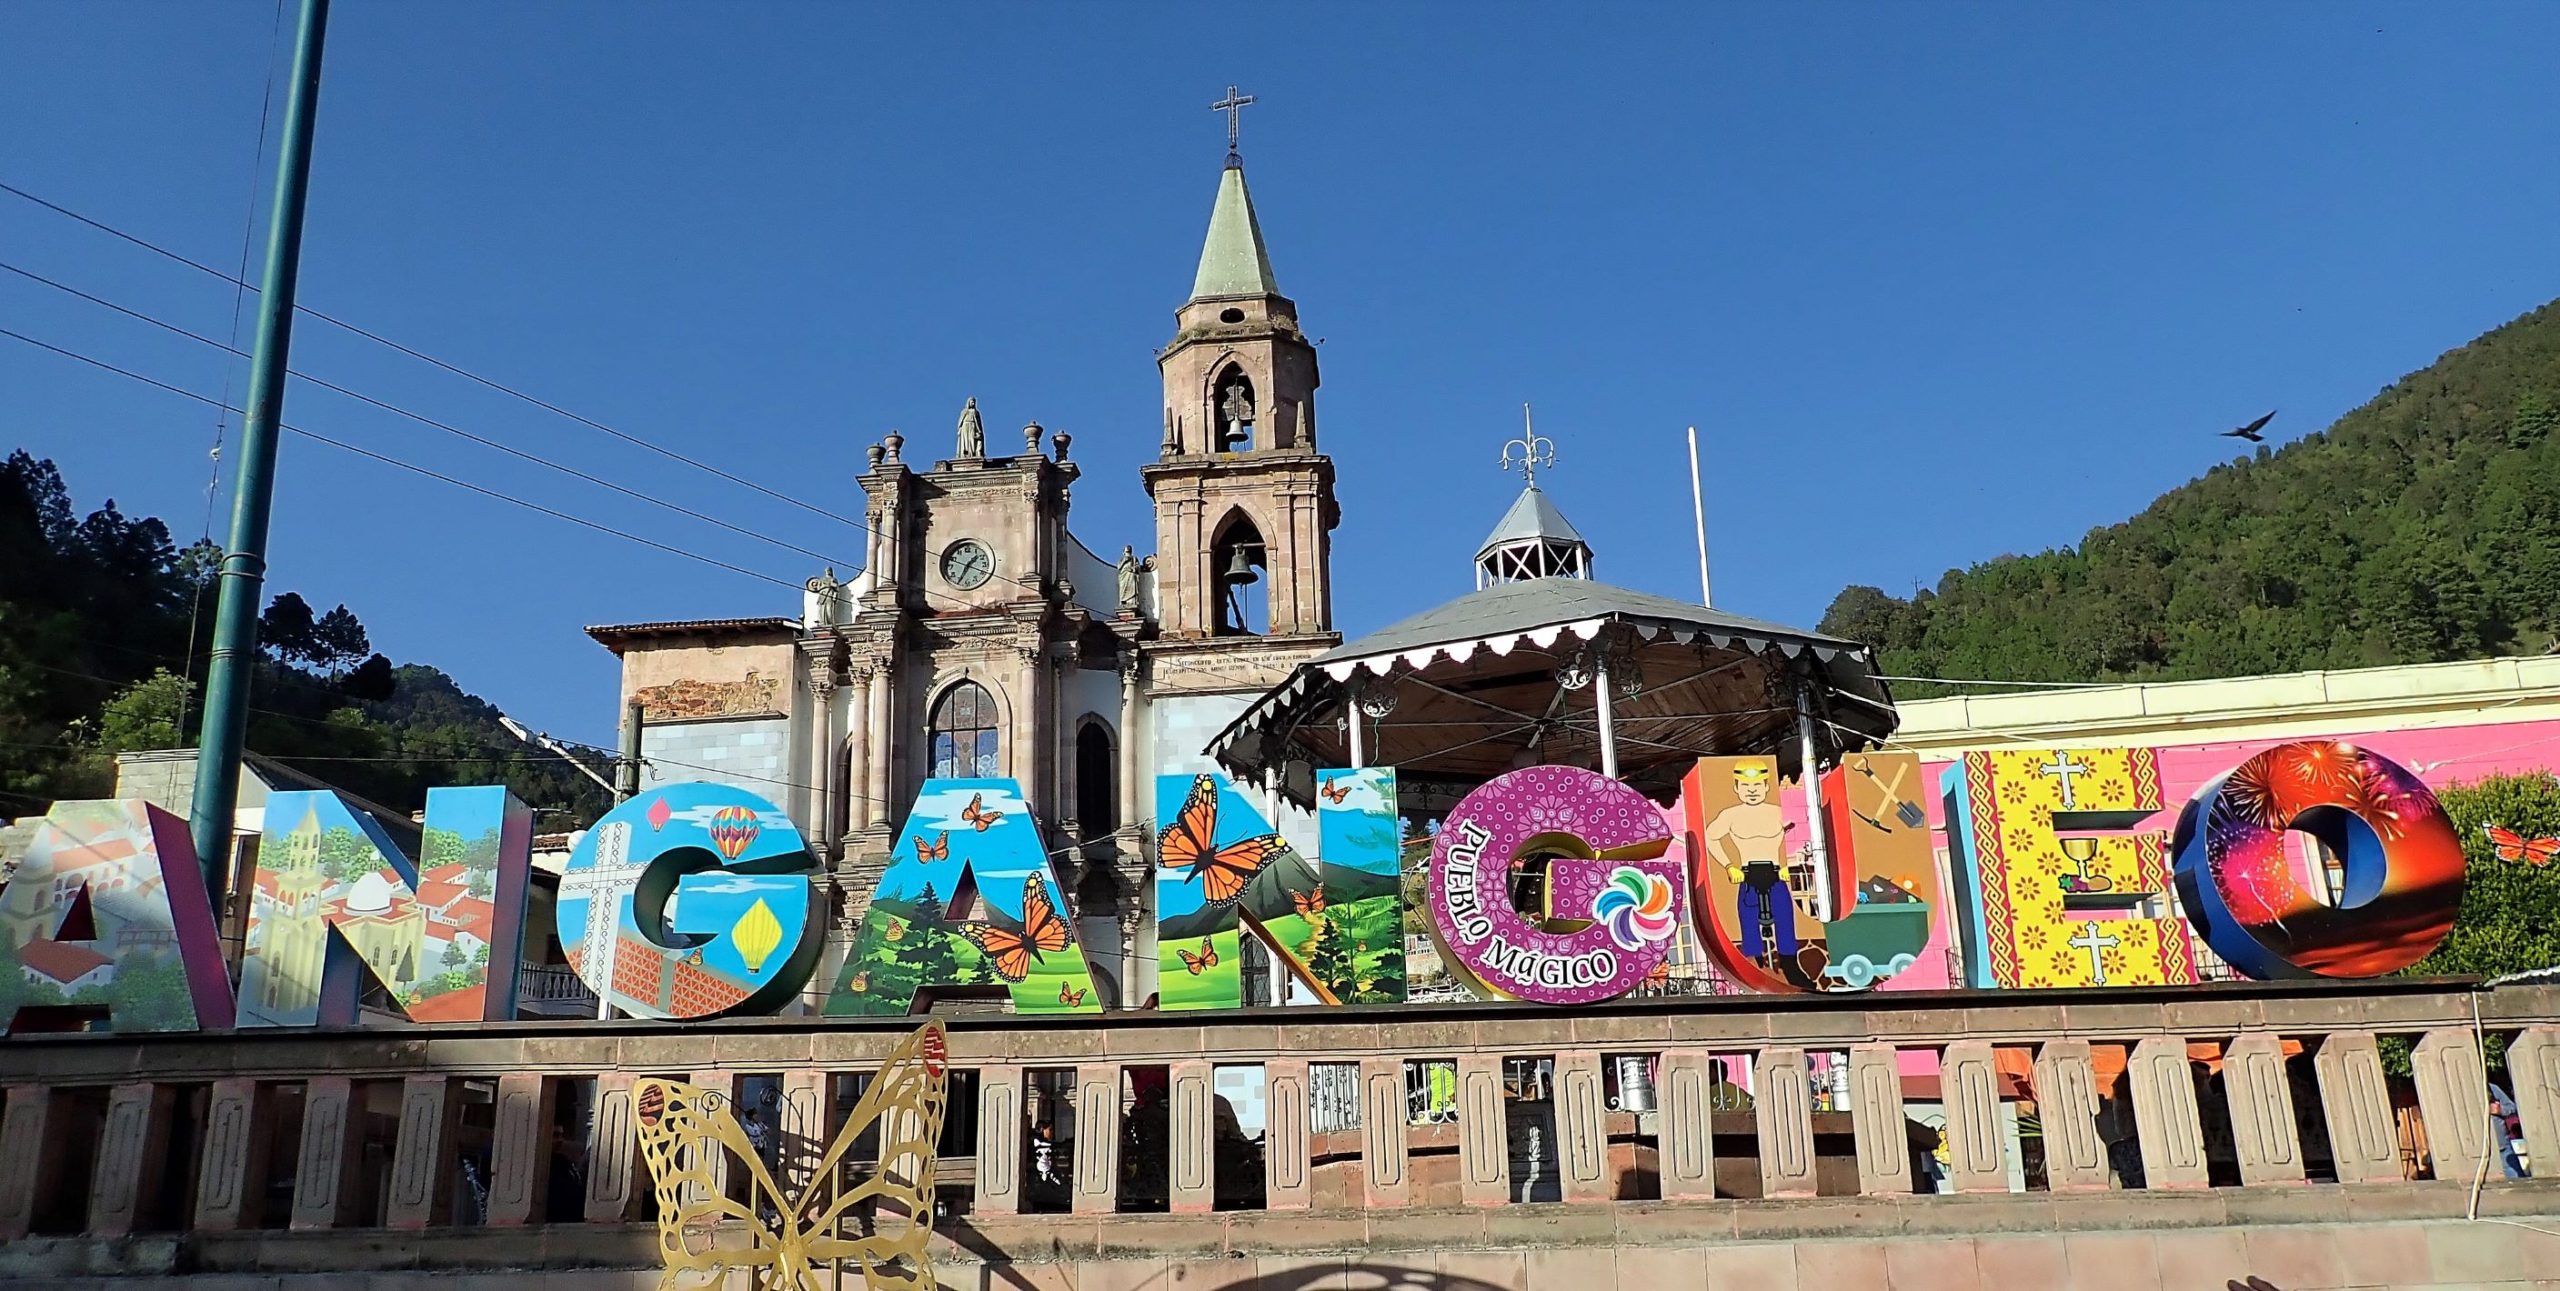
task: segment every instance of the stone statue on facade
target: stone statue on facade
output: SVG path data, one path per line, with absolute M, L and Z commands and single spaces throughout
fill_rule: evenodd
M 957 428 L 956 456 L 965 459 L 983 458 L 984 454 L 984 428 L 977 405 L 972 396 L 965 404 Z
M 837 625 L 841 620 L 843 604 L 843 585 L 829 566 L 819 575 L 808 580 L 804 588 L 811 594 L 813 627 Z
M 1135 611 L 1139 604 L 1139 577 L 1140 563 L 1134 552 L 1133 546 L 1124 545 L 1124 550 L 1117 567 L 1117 608 L 1122 611 Z

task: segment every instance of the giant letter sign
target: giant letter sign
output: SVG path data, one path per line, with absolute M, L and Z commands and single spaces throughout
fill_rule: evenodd
M 779 808 L 751 792 L 721 784 L 683 783 L 653 789 L 616 806 L 579 840 L 562 878 L 555 914 L 559 940 L 583 980 L 611 1004 L 637 1017 L 678 1020 L 774 1011 L 805 985 L 823 946 L 813 884 L 814 863 L 798 830 Z
M 1394 1002 L 1404 998 L 1395 774 L 1388 768 L 1320 771 L 1318 779 L 1319 864 L 1306 860 L 1223 775 L 1165 775 L 1157 779 L 1157 828 L 1160 864 L 1156 871 L 1159 1004 L 1164 1009 L 1229 1008 L 1243 1005 L 1240 940 L 1248 926 L 1284 970 L 1328 1004 Z
M 1626 993 L 1666 960 L 1683 912 L 1678 864 L 1662 858 L 1671 840 L 1659 809 L 1634 789 L 1590 771 L 1564 766 L 1537 766 L 1509 772 L 1474 790 L 1445 820 L 1433 843 L 1431 882 L 1433 927 L 1454 971 L 1483 994 L 1557 1004 L 1589 1003 Z M 1512 880 L 1519 864 L 1539 854 L 1551 856 L 1545 883 L 1545 920 L 1590 921 L 1576 931 L 1557 932 L 1523 917 L 1513 903 Z
M 211 912 L 185 821 L 140 799 L 55 802 L 0 898 L 0 969 L 16 987 L 0 997 L 0 1031 L 27 1020 L 21 1009 L 104 1008 L 111 1031 L 180 1031 L 232 1025 L 233 1003 Z
M 2427 956 L 2452 927 L 2465 886 L 2465 861 L 2459 835 L 2430 790 L 2410 772 L 2378 754 L 2336 741 L 2303 741 L 2264 751 L 2207 785 L 2181 813 L 2176 832 L 2176 881 L 2188 920 L 2218 954 L 2250 977 L 2365 977 L 2393 973 Z M 2290 830 L 2314 837 L 2343 860 L 2344 886 L 2334 903 L 2311 893 L 2294 864 L 2284 837 Z
M 356 1021 L 359 963 L 412 1019 L 423 1022 L 513 1019 L 528 877 L 532 813 L 504 787 L 432 788 L 427 796 L 421 860 L 413 865 L 369 814 L 351 808 L 333 791 L 285 791 L 268 796 L 242 962 L 239 1019 L 242 1026 L 349 1024 Z
M 2126 831 L 2162 809 L 2162 797 L 2154 749 L 1974 751 L 1944 773 L 1950 854 L 1964 920 L 1968 984 L 1980 988 L 2190 984 L 2198 979 L 2182 921 L 2154 916 L 2170 883 L 2161 835 L 2093 837 L 2089 831 Z
M 1816 876 L 1810 864 L 1792 865 L 1772 757 L 1702 758 L 1682 786 L 1691 845 L 1689 891 L 1700 938 L 1731 978 L 1753 989 L 1770 992 L 1863 990 L 1910 968 L 1928 943 L 1938 887 L 1917 756 L 1908 753 L 1856 754 L 1823 778 L 1825 814 L 1834 850 L 1829 874 Z M 1810 903 L 1827 890 L 1829 920 L 1816 919 Z
M 1008 778 L 928 779 L 902 826 L 826 1012 L 831 1015 L 907 1014 L 921 989 L 954 986 L 1005 986 L 1017 1012 L 1099 1012 L 1089 965 L 1075 941 L 1072 917 L 1017 782 Z M 972 906 L 984 902 L 987 919 L 965 920 Z

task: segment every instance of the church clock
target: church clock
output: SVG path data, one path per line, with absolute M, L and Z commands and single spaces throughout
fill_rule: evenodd
M 993 554 L 986 545 L 974 539 L 963 539 L 946 548 L 941 559 L 941 573 L 946 582 L 963 591 L 973 590 L 985 584 L 992 574 Z

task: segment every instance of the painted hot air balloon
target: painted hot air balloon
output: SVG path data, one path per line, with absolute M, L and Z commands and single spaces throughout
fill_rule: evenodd
M 735 861 L 761 832 L 758 815 L 750 808 L 732 805 L 715 810 L 707 829 L 715 847 L 724 860 Z
M 729 930 L 733 943 L 750 973 L 759 972 L 766 961 L 782 942 L 783 930 L 777 918 L 764 900 L 759 897 Z

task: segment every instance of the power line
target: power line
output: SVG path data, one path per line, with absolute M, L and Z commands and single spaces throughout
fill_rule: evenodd
M 291 424 L 279 423 L 280 429 L 341 450 L 652 549 L 782 587 L 795 593 L 805 590 L 801 584 L 679 548 L 477 484 Z M 208 405 L 228 407 L 213 398 L 2 327 L 0 335 L 100 369 Z M 229 406 L 229 412 L 238 413 L 243 410 Z
M 867 524 L 740 476 L 637 435 L 620 430 L 308 306 L 297 304 L 296 311 L 462 378 L 773 499 L 869 533 L 877 533 Z M 0 182 L 1 190 L 101 232 L 253 293 L 259 289 L 244 279 L 4 182 Z
M 747 538 L 831 564 L 852 565 L 842 557 L 828 555 L 723 520 L 427 416 L 295 369 L 289 369 L 290 375 L 321 388 L 490 449 Z M 247 351 L 2 260 L 0 269 L 111 311 L 240 358 L 252 357 Z

